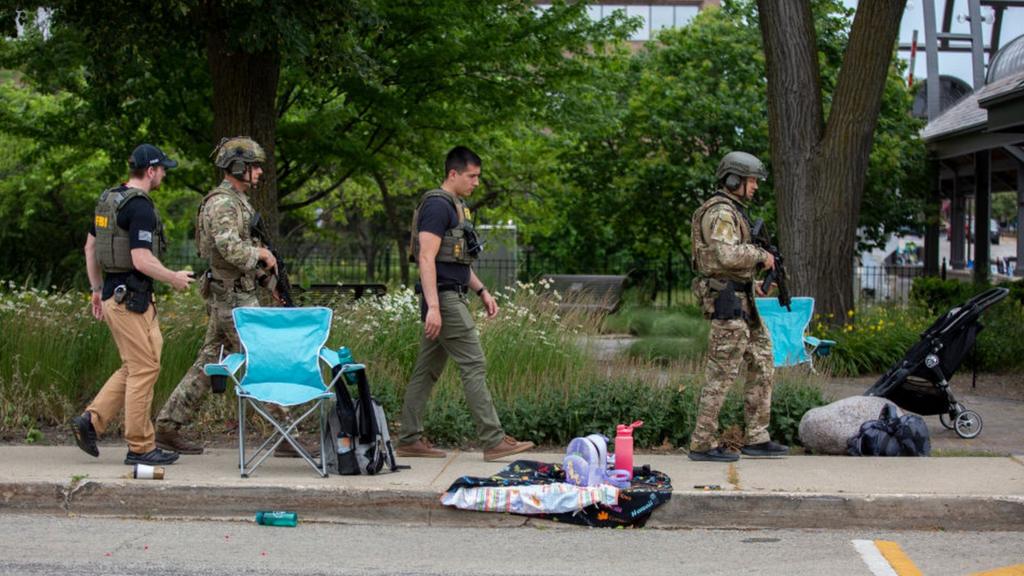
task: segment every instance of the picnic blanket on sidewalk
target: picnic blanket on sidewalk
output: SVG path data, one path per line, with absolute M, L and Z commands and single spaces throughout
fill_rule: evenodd
M 651 470 L 649 466 L 636 467 L 630 487 L 622 490 L 609 485 L 594 487 L 580 487 L 566 483 L 564 471 L 560 465 L 527 460 L 516 460 L 491 477 L 463 476 L 455 481 L 441 498 L 443 504 L 469 510 L 512 513 L 547 519 L 554 521 L 596 527 L 642 527 L 656 508 L 671 498 L 672 488 L 670 478 L 664 473 Z

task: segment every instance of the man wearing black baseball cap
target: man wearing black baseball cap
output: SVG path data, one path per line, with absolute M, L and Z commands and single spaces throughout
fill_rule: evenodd
M 144 143 L 138 146 L 133 152 L 129 161 L 129 167 L 133 170 L 140 169 L 144 169 L 149 167 L 162 166 L 167 169 L 173 169 L 177 167 L 178 163 L 165 155 L 160 149 L 153 145 Z
M 166 465 L 178 460 L 178 453 L 157 449 L 151 413 L 154 386 L 159 374 L 163 341 L 153 301 L 153 279 L 170 284 L 176 290 L 185 291 L 193 281 L 190 271 L 170 271 L 159 260 L 165 242 L 161 221 L 149 193 L 160 186 L 167 171 L 176 167 L 177 163 L 152 144 L 142 144 L 134 150 L 129 160 L 131 175 L 126 183 L 104 191 L 99 199 L 84 248 L 88 275 L 92 292 L 91 314 L 98 320 L 107 321 L 123 364 L 107 381 L 82 415 L 72 418 L 72 430 L 79 448 L 96 458 L 100 454 L 95 441 L 120 411 L 124 410 L 124 436 L 129 448 L 124 464 Z

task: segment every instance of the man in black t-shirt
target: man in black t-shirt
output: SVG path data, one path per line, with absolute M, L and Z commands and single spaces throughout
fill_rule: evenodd
M 473 271 L 471 265 L 480 250 L 464 201 L 479 184 L 482 160 L 466 147 L 456 147 L 449 152 L 445 164 L 446 178 L 439 189 L 428 191 L 423 197 L 414 217 L 412 228 L 412 255 L 420 269 L 421 306 L 424 324 L 417 361 L 405 395 L 401 417 L 401 435 L 397 451 L 398 456 L 444 458 L 446 453 L 433 447 L 423 436 L 423 413 L 432 390 L 450 355 L 459 365 L 464 392 L 484 451 L 484 459 L 489 461 L 526 451 L 535 445 L 531 442 L 521 442 L 504 433 L 485 380 L 485 360 L 478 331 L 472 318 L 466 297 L 469 290 L 481 298 L 489 318 L 496 317 L 498 310 L 496 302 Z
M 106 382 L 82 415 L 73 418 L 72 430 L 79 448 L 96 458 L 99 454 L 96 440 L 120 411 L 124 410 L 124 436 L 129 448 L 124 464 L 167 465 L 177 460 L 179 454 L 156 449 L 154 428 L 150 413 L 154 388 L 160 369 L 160 358 L 163 341 L 152 297 L 154 280 L 165 282 L 180 291 L 187 289 L 193 281 L 190 271 L 172 271 L 163 266 L 159 258 L 164 244 L 162 224 L 148 192 L 160 187 L 167 170 L 178 165 L 155 146 L 144 143 L 135 149 L 129 161 L 131 176 L 125 184 L 107 190 L 100 196 L 84 248 L 87 272 L 91 286 L 91 311 L 94 317 L 108 323 L 123 364 Z

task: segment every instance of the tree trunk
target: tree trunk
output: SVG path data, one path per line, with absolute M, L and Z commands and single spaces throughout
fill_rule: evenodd
M 276 112 L 276 96 L 280 73 L 280 53 L 276 45 L 258 52 L 246 52 L 229 43 L 228 12 L 220 2 L 210 2 L 207 35 L 207 58 L 212 80 L 213 144 L 217 143 L 224 137 L 247 136 L 259 143 L 267 156 L 259 186 L 250 192 L 250 197 L 265 223 L 269 234 L 276 239 L 279 226 L 279 216 L 277 206 L 277 184 L 275 158 Z
M 767 65 L 770 132 L 780 243 L 786 257 L 793 294 L 814 296 L 818 312 L 841 323 L 853 307 L 853 271 L 859 215 L 872 144 L 893 49 L 906 0 L 863 0 L 859 1 L 839 78 L 833 94 L 831 110 L 827 123 L 823 123 L 823 107 L 813 19 L 809 2 L 758 1 Z
M 390 195 L 386 181 L 381 173 L 374 171 L 374 178 L 380 190 L 387 220 L 387 227 L 391 232 L 397 246 L 399 259 L 401 282 L 404 286 L 409 286 L 410 272 L 407 250 L 405 226 L 399 219 L 398 211 L 394 197 Z
M 355 216 L 354 219 L 355 228 L 360 241 L 359 245 L 366 267 L 365 282 L 370 283 L 374 282 L 376 278 L 376 259 L 378 251 L 374 240 L 373 227 L 371 221 L 367 218 L 360 216 Z

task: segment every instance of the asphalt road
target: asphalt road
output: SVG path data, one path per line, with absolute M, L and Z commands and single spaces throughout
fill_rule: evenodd
M 891 540 L 922 573 L 934 576 L 971 574 L 1024 563 L 1024 535 L 1018 533 L 811 531 L 788 530 L 726 531 L 601 530 L 562 527 L 538 528 L 468 529 L 352 526 L 302 523 L 296 528 L 260 527 L 251 522 L 213 522 L 67 517 L 0 514 L 0 575 L 94 575 L 147 574 L 166 576 L 207 576 L 215 574 L 341 574 L 462 575 L 591 574 L 656 576 L 661 574 L 858 575 L 874 575 L 854 541 Z

